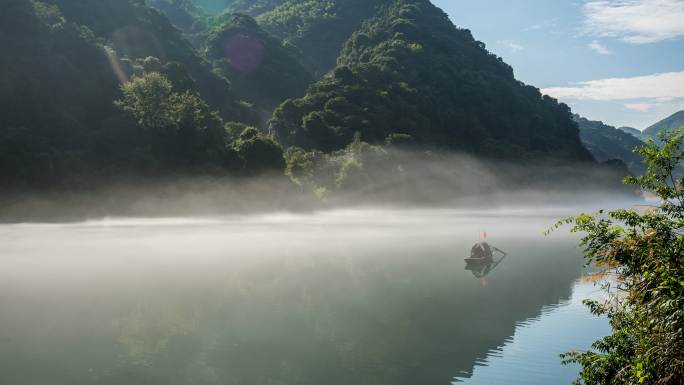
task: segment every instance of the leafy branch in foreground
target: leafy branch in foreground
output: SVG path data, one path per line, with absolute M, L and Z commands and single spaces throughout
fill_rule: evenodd
M 587 263 L 601 267 L 612 276 L 611 282 L 603 287 L 610 294 L 606 302 L 584 301 L 593 313 L 607 316 L 612 327 L 612 334 L 594 343 L 591 351 L 563 353 L 564 364 L 576 363 L 582 366 L 580 377 L 574 384 L 598 385 L 639 384 L 669 385 L 684 384 L 684 234 L 684 179 L 676 176 L 676 167 L 684 158 L 684 126 L 679 130 L 659 135 L 663 143 L 660 147 L 650 140 L 642 147 L 634 150 L 644 157 L 647 168 L 646 175 L 626 178 L 625 183 L 636 185 L 656 195 L 660 201 L 658 205 L 643 212 L 628 210 L 601 211 L 595 215 L 584 214 L 559 221 L 553 229 L 568 224 L 574 225 L 571 231 L 585 234 L 581 241 Z

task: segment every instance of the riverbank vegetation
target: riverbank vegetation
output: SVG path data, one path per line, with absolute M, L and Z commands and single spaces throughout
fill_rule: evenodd
M 677 385 L 684 382 L 684 179 L 675 177 L 676 166 L 684 160 L 684 126 L 678 131 L 660 134 L 660 147 L 651 140 L 636 151 L 644 158 L 647 168 L 645 175 L 627 178 L 626 182 L 654 193 L 661 202 L 655 206 L 649 206 L 642 210 L 627 209 L 601 212 L 593 216 L 585 214 L 559 222 L 558 226 L 568 223 L 575 224 L 571 231 L 585 233 L 581 243 L 585 249 L 587 263 L 604 267 L 614 277 L 604 288 L 610 293 L 608 302 L 585 301 L 594 314 L 607 316 L 613 329 L 612 334 L 594 343 L 592 350 L 585 352 L 573 352 L 563 355 L 565 362 L 582 364 L 582 371 L 576 384 L 597 385 L 630 385 L 634 384 Z

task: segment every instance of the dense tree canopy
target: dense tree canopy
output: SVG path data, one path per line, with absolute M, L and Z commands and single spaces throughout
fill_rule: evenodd
M 215 24 L 209 33 L 206 45 L 206 56 L 212 61 L 218 73 L 230 80 L 236 93 L 246 100 L 260 108 L 264 115 L 269 115 L 278 104 L 290 97 L 302 96 L 313 78 L 309 72 L 303 68 L 296 58 L 295 53 L 290 47 L 285 46 L 278 40 L 261 29 L 253 18 L 242 14 L 225 14 L 216 18 Z
M 579 141 L 577 126 L 572 120 L 568 107 L 540 94 L 536 88 L 524 85 L 514 79 L 512 69 L 498 58 L 486 51 L 483 44 L 474 40 L 468 30 L 460 30 L 453 26 L 446 15 L 427 0 L 398 1 L 383 6 L 378 16 L 369 21 L 346 42 L 334 71 L 312 86 L 304 98 L 287 101 L 277 109 L 271 122 L 271 128 L 283 144 L 330 151 L 342 148 L 351 141 L 353 133 L 359 130 L 363 139 L 372 143 L 384 141 L 387 136 L 394 133 L 411 135 L 419 142 L 494 156 L 518 158 L 534 156 L 548 156 L 578 160 L 590 160 L 590 156 Z
M 183 37 L 182 33 L 171 24 L 165 15 L 147 6 L 144 0 L 124 0 L 120 1 L 90 0 L 77 1 L 65 0 L 46 0 L 46 2 L 59 6 L 68 21 L 85 26 L 94 31 L 95 35 L 104 40 L 117 53 L 118 57 L 134 60 L 151 56 L 159 58 L 163 62 L 175 61 L 184 65 L 196 84 L 197 89 L 205 100 L 225 118 L 232 120 L 248 120 L 252 123 L 256 122 L 256 117 L 239 99 L 231 90 L 229 82 L 211 71 L 211 66 L 199 56 L 190 43 Z
M 446 152 L 455 150 L 483 156 L 524 161 L 543 158 L 554 164 L 572 161 L 595 165 L 579 140 L 577 129 L 566 106 L 515 80 L 512 69 L 474 40 L 469 31 L 455 28 L 444 13 L 425 0 L 310 0 L 213 1 L 215 7 L 257 15 L 257 22 L 245 13 L 210 14 L 202 9 L 207 2 L 184 0 L 83 0 L 9 0 L 2 12 L 0 42 L 7 53 L 1 57 L 0 101 L 5 108 L 0 120 L 0 146 L 3 150 L 0 178 L 13 184 L 87 183 L 89 179 L 136 173 L 151 175 L 188 172 L 238 172 L 246 175 L 283 168 L 282 151 L 274 138 L 286 147 L 299 147 L 287 152 L 288 160 L 315 159 L 319 170 L 311 189 L 344 190 L 371 182 L 375 172 L 411 168 L 395 156 L 397 149 Z M 296 176 L 295 166 L 289 171 L 296 182 L 304 180 Z
M 83 166 L 82 159 L 96 156 L 88 151 L 94 139 L 103 133 L 95 128 L 115 118 L 116 112 L 112 102 L 117 94 L 119 81 L 110 68 L 108 54 L 89 29 L 66 21 L 59 9 L 44 3 L 21 0 L 12 0 L 4 4 L 0 19 L 0 46 L 4 47 L 0 59 L 0 104 L 2 108 L 0 115 L 0 144 L 3 154 L 0 179 L 6 186 L 15 182 L 54 183 Z
M 89 28 L 70 21 L 58 5 L 28 0 L 13 0 L 2 14 L 0 41 L 7 53 L 0 58 L 0 69 L 6 76 L 0 81 L 0 101 L 5 107 L 0 115 L 0 185 L 7 190 L 26 187 L 88 186 L 89 181 L 104 180 L 113 176 L 186 174 L 230 172 L 252 174 L 258 171 L 247 169 L 254 159 L 241 157 L 233 147 L 232 137 L 226 133 L 221 116 L 213 112 L 217 109 L 205 102 L 196 72 L 190 69 L 199 62 L 195 53 L 184 58 L 190 60 L 189 67 L 186 62 L 165 61 L 155 57 L 125 58 L 112 48 L 111 34 L 100 37 Z M 240 107 L 235 100 L 226 108 L 228 119 L 250 124 L 256 120 L 251 114 L 235 113 Z M 111 23 L 110 17 L 102 20 L 93 17 L 98 15 L 83 15 L 83 18 L 97 25 L 100 32 L 108 29 L 99 24 Z M 262 168 L 281 167 L 283 160 L 275 157 L 264 159 Z M 110 3 L 92 1 L 79 3 L 91 12 Z M 160 16 L 147 8 L 145 15 L 157 15 L 145 22 L 153 26 L 154 17 Z M 261 139 L 277 149 L 278 146 L 266 136 Z M 228 82 L 221 80 L 216 85 L 227 88 Z M 79 9 L 77 4 L 70 3 L 72 13 Z M 166 22 L 156 26 L 163 30 L 169 26 Z M 128 6 L 136 8 L 144 5 L 131 3 Z M 170 39 L 176 39 L 177 32 L 172 32 Z M 113 14 L 113 19 L 126 16 Z
M 265 30 L 279 37 L 302 52 L 302 62 L 313 72 L 319 76 L 323 75 L 334 67 L 343 44 L 351 35 L 355 31 L 360 28 L 363 22 L 374 15 L 381 0 L 288 0 L 273 10 L 259 16 L 258 20 Z

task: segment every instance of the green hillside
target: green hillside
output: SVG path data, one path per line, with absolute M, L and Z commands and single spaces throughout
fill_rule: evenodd
M 370 20 L 346 42 L 333 71 L 311 87 L 305 97 L 284 102 L 274 114 L 269 128 L 284 145 L 329 151 L 342 148 L 350 142 L 355 132 L 359 132 L 363 140 L 373 143 L 382 142 L 391 134 L 410 135 L 417 143 L 493 157 L 517 159 L 547 157 L 577 161 L 590 161 L 591 157 L 580 141 L 576 124 L 572 120 L 569 108 L 548 97 L 543 97 L 536 88 L 522 84 L 514 78 L 512 69 L 473 38 L 469 31 L 456 28 L 444 13 L 426 0 L 390 1 Z
M 266 30 L 302 52 L 301 60 L 315 75 L 322 76 L 334 67 L 344 43 L 352 34 L 361 27 L 364 21 L 374 16 L 381 4 L 393 2 L 385 0 L 288 0 L 273 10 L 258 17 L 259 24 Z
M 269 116 L 273 109 L 287 98 L 304 95 L 308 85 L 315 79 L 300 63 L 294 50 L 282 44 L 279 40 L 265 32 L 251 17 L 241 14 L 224 14 L 213 21 L 214 25 L 208 34 L 205 45 L 205 56 L 213 62 L 215 70 L 223 77 L 230 80 L 234 91 L 243 99 L 258 107 L 262 114 Z
M 428 0 L 297 0 L 250 2 L 223 2 L 224 9 L 247 12 L 208 14 L 206 2 L 182 0 L 43 0 L 10 0 L 0 16 L 0 40 L 5 54 L 0 59 L 0 100 L 6 108 L 0 119 L 0 180 L 4 189 L 50 187 L 81 188 L 116 178 L 149 178 L 188 175 L 247 175 L 284 170 L 299 185 L 297 171 L 318 169 L 326 181 L 312 181 L 316 188 L 360 188 L 388 169 L 405 170 L 399 179 L 409 181 L 406 170 L 420 174 L 420 165 L 408 165 L 404 152 L 419 152 L 418 161 L 445 164 L 453 153 L 464 153 L 490 163 L 493 170 L 501 160 L 522 165 L 579 165 L 578 175 L 599 167 L 582 143 L 568 107 L 515 79 L 512 68 L 474 39 L 469 30 L 456 28 L 445 14 Z M 517 179 L 527 182 L 553 172 L 549 169 Z
M 46 2 L 59 7 L 67 21 L 89 28 L 99 38 L 103 39 L 112 47 L 119 57 L 131 60 L 142 59 L 150 56 L 158 58 L 163 62 L 175 62 L 182 63 L 204 99 L 214 108 L 220 111 L 223 116 L 229 119 L 249 120 L 256 121 L 256 116 L 248 116 L 251 112 L 239 103 L 239 99 L 231 92 L 229 82 L 213 73 L 210 64 L 200 58 L 192 46 L 164 15 L 147 6 L 144 1 L 136 0 L 107 1 L 101 0 L 84 0 L 75 2 L 70 0 L 47 0 Z
M 258 120 L 256 113 L 233 94 L 228 81 L 212 72 L 209 64 L 202 60 L 164 16 L 139 2 L 82 1 L 78 2 L 10 0 L 0 17 L 0 41 L 5 53 L 0 60 L 0 69 L 4 75 L 0 84 L 0 102 L 4 107 L 0 119 L 0 183 L 3 190 L 45 187 L 84 187 L 116 177 L 130 176 L 149 177 L 186 174 L 247 173 L 269 168 L 248 157 L 257 156 L 272 161 L 272 153 L 280 154 L 280 158 L 270 164 L 274 169 L 282 168 L 282 149 L 261 133 L 240 136 L 246 125 Z

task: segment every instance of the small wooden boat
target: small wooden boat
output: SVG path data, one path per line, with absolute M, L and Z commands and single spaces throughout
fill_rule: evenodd
M 464 259 L 466 263 L 465 269 L 471 271 L 477 278 L 482 278 L 488 274 L 498 266 L 508 254 L 497 248 L 492 246 L 485 242 L 479 242 L 472 247 L 470 257 Z M 494 261 L 493 251 L 501 253 L 502 257 L 496 261 Z
M 493 256 L 492 247 L 488 243 L 483 241 L 477 243 L 471 248 L 470 257 L 465 259 L 466 262 L 470 264 L 487 264 L 493 262 Z

